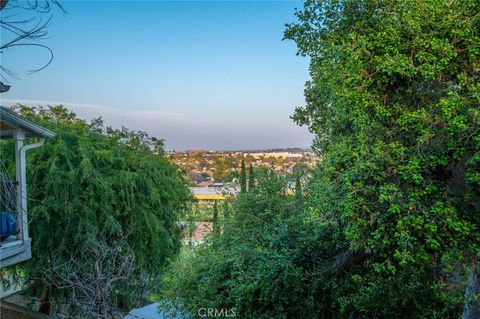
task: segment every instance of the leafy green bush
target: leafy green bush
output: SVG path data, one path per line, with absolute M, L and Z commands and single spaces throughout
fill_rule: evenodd
M 232 209 L 235 215 L 225 220 L 221 234 L 212 234 L 206 243 L 191 251 L 186 252 L 182 257 L 174 261 L 165 276 L 161 299 L 162 307 L 167 310 L 173 307 L 180 311 L 196 315 L 200 308 L 235 309 L 238 316 L 242 318 L 286 318 L 305 315 L 311 317 L 322 307 L 325 315 L 332 313 L 326 301 L 323 307 L 320 301 L 330 298 L 326 292 L 322 299 L 317 298 L 329 288 L 318 282 L 312 285 L 312 279 L 319 277 L 315 270 L 322 254 L 328 254 L 334 251 L 334 242 L 321 240 L 327 237 L 330 230 L 299 209 L 297 203 L 300 192 L 295 197 L 288 193 L 286 180 L 277 176 L 272 172 L 265 172 L 256 180 L 256 187 L 240 195 Z
M 386 258 L 371 252 L 355 255 L 350 248 L 350 242 L 346 237 L 342 214 L 328 213 L 320 214 L 311 207 L 319 205 L 320 196 L 313 192 L 320 184 L 321 178 L 316 175 L 306 191 L 308 211 L 298 211 L 298 197 L 285 192 L 286 186 L 283 180 L 272 173 L 268 178 L 258 178 L 258 187 L 239 196 L 233 207 L 235 215 L 224 223 L 222 233 L 210 236 L 206 243 L 191 251 L 185 251 L 180 258 L 174 260 L 165 274 L 160 299 L 162 309 L 173 309 L 196 316 L 201 308 L 234 309 L 239 318 L 289 318 L 298 317 L 321 318 L 403 318 L 408 315 L 414 318 L 456 318 L 463 304 L 464 289 L 462 276 L 457 283 L 453 275 L 460 269 L 458 262 L 446 260 L 438 274 L 432 274 L 433 268 L 405 266 L 395 273 L 387 273 L 377 265 Z
M 311 57 L 311 78 L 306 87 L 306 106 L 297 109 L 293 118 L 298 124 L 305 125 L 317 136 L 313 146 L 323 159 L 311 186 L 310 208 L 320 216 L 327 214 L 338 224 L 338 237 L 346 249 L 369 255 L 356 279 L 355 285 L 342 285 L 340 303 L 342 311 L 350 316 L 401 316 L 437 318 L 457 317 L 461 309 L 465 268 L 479 249 L 480 216 L 478 170 L 480 116 L 479 101 L 480 3 L 476 1 L 366 1 L 306 1 L 304 10 L 297 13 L 300 22 L 288 26 L 285 36 L 297 43 L 300 54 Z
M 106 128 L 99 119 L 87 123 L 62 106 L 43 108 L 32 108 L 18 105 L 16 110 L 59 135 L 46 141 L 45 145 L 28 153 L 27 163 L 30 229 L 32 240 L 32 259 L 27 263 L 15 266 L 25 272 L 27 281 L 32 283 L 33 289 L 43 291 L 44 301 L 67 302 L 61 298 L 70 298 L 77 287 L 72 287 L 70 272 L 77 270 L 76 278 L 89 278 L 83 272 L 95 273 L 100 276 L 101 262 L 105 262 L 105 277 L 117 274 L 119 278 L 110 278 L 112 282 L 102 282 L 98 279 L 100 285 L 112 284 L 110 290 L 113 306 L 115 306 L 115 292 L 132 296 L 137 302 L 154 285 L 167 259 L 175 255 L 181 246 L 180 233 L 177 222 L 186 202 L 190 200 L 190 194 L 180 173 L 163 155 L 163 141 L 152 138 L 144 133 Z M 2 144 L 2 161 L 14 166 L 13 145 Z M 122 272 L 124 261 L 131 267 L 126 278 Z M 112 265 L 104 256 L 122 261 Z M 115 243 L 125 240 L 121 245 Z M 96 296 L 101 299 L 107 296 Z

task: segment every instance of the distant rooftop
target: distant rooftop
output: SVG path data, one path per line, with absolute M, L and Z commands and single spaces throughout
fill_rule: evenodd
M 233 186 L 213 187 L 189 187 L 190 191 L 194 197 L 200 200 L 220 200 L 225 199 L 225 196 L 238 194 L 240 191 L 240 185 L 231 185 Z

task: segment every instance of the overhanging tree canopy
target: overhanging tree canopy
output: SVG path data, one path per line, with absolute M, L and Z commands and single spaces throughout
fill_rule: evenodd
M 17 111 L 44 126 L 55 130 L 59 134 L 40 149 L 32 152 L 28 160 L 29 169 L 28 182 L 31 213 L 32 260 L 24 266 L 27 277 L 43 289 L 47 289 L 54 298 L 69 297 L 68 289 L 62 289 L 62 280 L 70 277 L 72 268 L 65 265 L 77 265 L 79 270 L 99 271 L 95 268 L 100 248 L 106 257 L 113 254 L 107 247 L 128 247 L 119 249 L 114 255 L 133 252 L 133 277 L 124 278 L 113 285 L 110 292 L 122 291 L 142 296 L 135 286 L 138 280 L 151 288 L 167 259 L 177 253 L 180 246 L 180 232 L 176 222 L 190 196 L 181 173 L 163 155 L 163 141 L 153 138 L 142 132 L 105 128 L 99 119 L 87 123 L 62 106 L 43 108 L 33 108 L 18 106 Z M 108 264 L 110 273 L 122 273 L 122 269 L 113 269 L 124 264 L 124 259 L 118 258 L 123 262 Z M 2 149 L 2 159 L 15 163 L 9 147 Z M 83 275 L 79 271 L 77 279 Z

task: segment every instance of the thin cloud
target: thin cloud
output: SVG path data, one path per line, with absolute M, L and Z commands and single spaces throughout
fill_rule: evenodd
M 259 149 L 290 147 L 309 147 L 312 138 L 305 128 L 298 127 L 293 122 L 280 120 L 271 120 L 266 122 L 259 119 L 249 120 L 243 120 L 233 117 L 220 119 L 210 118 L 208 113 L 200 116 L 194 116 L 186 114 L 149 110 L 127 109 L 108 106 L 69 102 L 39 100 L 3 99 L 1 104 L 10 105 L 18 103 L 32 106 L 43 105 L 57 105 L 62 104 L 76 113 L 79 117 L 90 120 L 101 116 L 106 124 L 115 128 L 124 126 L 134 130 L 142 130 L 153 136 L 165 139 L 167 149 L 185 150 L 191 148 L 201 148 L 214 150 Z
M 102 105 L 80 103 L 59 101 L 40 100 L 18 99 L 1 99 L 2 104 L 14 105 L 15 104 L 22 104 L 31 106 L 64 105 L 68 108 L 76 112 L 79 111 L 88 111 L 92 118 L 112 113 L 113 114 L 122 114 L 133 117 L 168 120 L 177 120 L 199 122 L 199 118 L 194 118 L 186 114 L 179 113 L 145 110 L 126 110 L 122 108 Z

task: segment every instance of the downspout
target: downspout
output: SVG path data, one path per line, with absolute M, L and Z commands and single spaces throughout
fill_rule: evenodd
M 35 148 L 39 147 L 43 145 L 45 140 L 44 138 L 39 138 L 39 140 L 38 142 L 26 145 L 23 146 L 20 151 L 24 153 L 29 150 Z
M 27 205 L 27 194 L 26 171 L 26 151 L 39 147 L 43 145 L 45 140 L 44 138 L 39 138 L 38 142 L 22 146 L 19 151 L 21 167 L 20 168 L 20 181 L 19 185 L 21 198 L 21 207 L 22 213 L 21 211 L 22 233 L 22 239 L 25 240 L 29 238 L 28 233 Z

